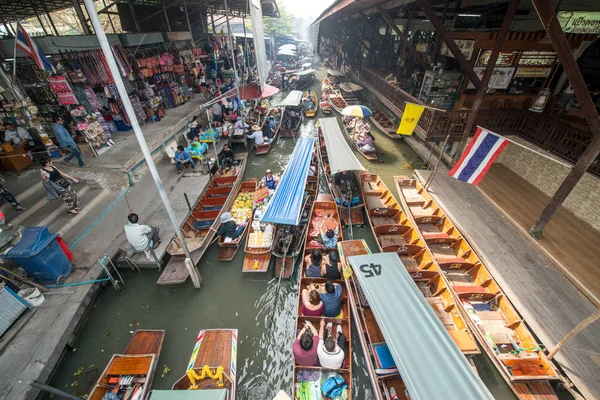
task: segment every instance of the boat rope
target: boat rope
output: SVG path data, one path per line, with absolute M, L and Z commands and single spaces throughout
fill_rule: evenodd
M 224 386 L 224 379 L 223 374 L 224 368 L 221 366 L 213 370 L 207 365 L 204 365 L 201 371 L 201 374 L 196 373 L 196 371 L 192 368 L 188 370 L 186 374 L 190 381 L 190 390 L 197 390 L 198 386 L 197 381 L 205 379 L 207 377 L 217 380 L 217 384 L 220 388 Z

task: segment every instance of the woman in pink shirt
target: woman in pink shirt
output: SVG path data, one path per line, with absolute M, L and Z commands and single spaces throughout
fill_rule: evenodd
M 310 321 L 304 321 L 304 328 L 299 333 L 293 344 L 293 352 L 296 364 L 299 366 L 319 366 L 317 351 L 319 340 L 318 332 Z
M 301 311 L 304 316 L 314 316 L 319 317 L 323 315 L 324 305 L 320 298 L 318 291 L 313 289 L 309 290 L 305 288 L 302 292 L 302 302 L 303 300 Z

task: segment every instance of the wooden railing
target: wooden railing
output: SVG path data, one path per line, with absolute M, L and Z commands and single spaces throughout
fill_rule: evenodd
M 546 150 L 573 163 L 577 161 L 587 147 L 591 143 L 592 133 L 572 126 L 563 120 L 546 114 L 535 113 L 527 110 L 510 109 L 479 110 L 474 128 L 471 134 L 475 132 L 476 126 L 480 126 L 502 135 L 517 135 L 528 140 Z M 449 110 L 445 112 L 433 110 L 426 108 L 417 126 L 418 131 L 425 139 L 445 137 L 449 133 L 453 141 L 462 136 L 470 110 Z M 419 100 L 395 86 L 390 84 L 370 70 L 363 68 L 361 72 L 361 79 L 367 83 L 396 108 L 395 112 L 401 115 L 407 102 L 422 104 Z M 598 157 L 588 171 L 600 177 L 600 157 Z

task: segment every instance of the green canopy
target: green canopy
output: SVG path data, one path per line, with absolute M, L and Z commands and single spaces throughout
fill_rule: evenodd
M 206 390 L 153 390 L 150 395 L 149 400 L 227 400 L 227 389 L 214 389 Z

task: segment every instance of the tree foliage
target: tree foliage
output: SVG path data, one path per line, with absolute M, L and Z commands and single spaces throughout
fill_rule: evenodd
M 280 17 L 278 18 L 263 17 L 263 21 L 264 33 L 267 35 L 280 36 L 292 33 L 294 28 L 294 17 L 285 7 L 282 3 L 278 3 L 278 7 L 280 12 Z

